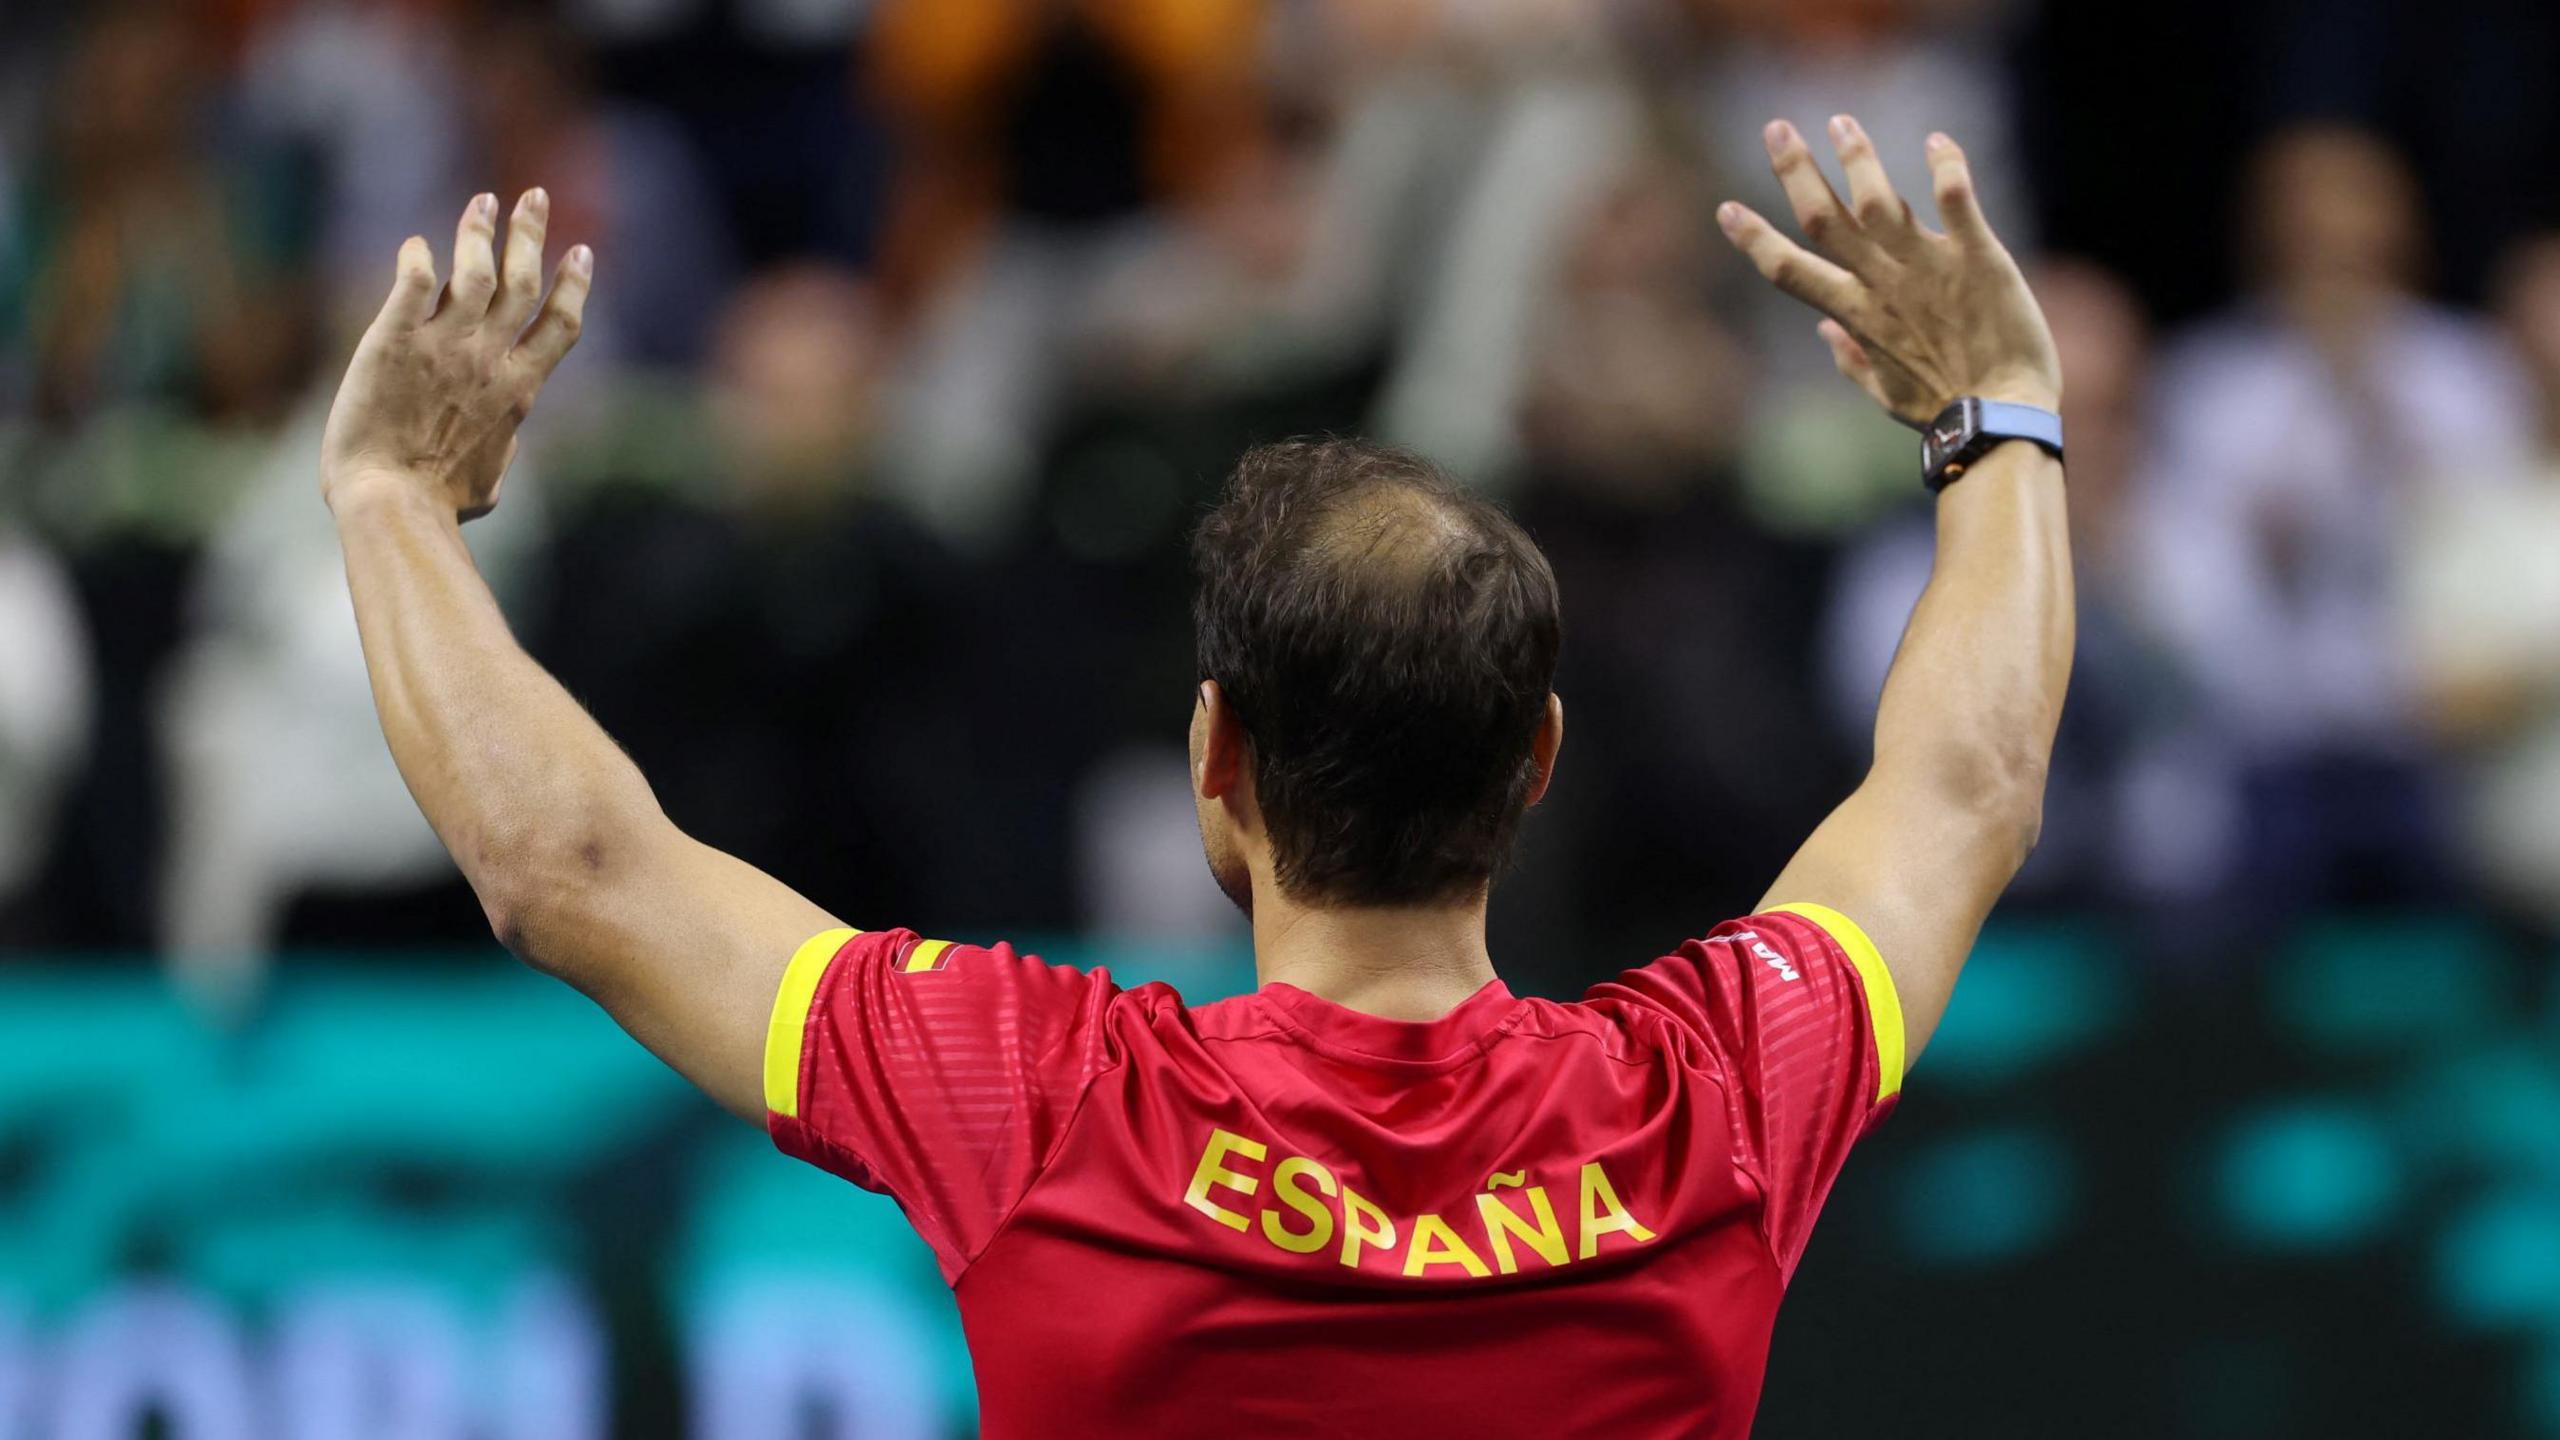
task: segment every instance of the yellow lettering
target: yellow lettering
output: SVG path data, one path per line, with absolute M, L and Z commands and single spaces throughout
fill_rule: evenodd
M 1241 1232 L 1249 1229 L 1245 1216 L 1222 1206 L 1208 1196 L 1213 1183 L 1248 1196 L 1256 1191 L 1259 1180 L 1224 1168 L 1221 1162 L 1230 1150 L 1248 1160 L 1259 1161 L 1268 1153 L 1265 1144 L 1214 1127 L 1184 1198 L 1186 1203 L 1222 1224 Z
M 1524 1191 L 1536 1216 L 1534 1228 L 1513 1209 L 1489 1193 L 1477 1194 L 1476 1201 L 1490 1237 L 1500 1273 L 1515 1274 L 1518 1268 L 1511 1242 L 1514 1235 L 1526 1242 L 1532 1251 L 1553 1267 L 1567 1263 L 1566 1241 L 1543 1185 Z
M 1293 1186 L 1291 1182 L 1303 1176 L 1311 1180 L 1315 1189 L 1330 1197 L 1338 1191 L 1335 1179 L 1322 1164 L 1301 1155 L 1284 1158 L 1273 1174 L 1274 1193 L 1282 1203 L 1304 1215 L 1309 1223 L 1303 1232 L 1290 1232 L 1274 1211 L 1264 1210 L 1259 1217 L 1263 1233 L 1272 1244 L 1292 1253 L 1310 1254 L 1326 1246 L 1334 1235 L 1333 1212 L 1304 1187 Z
M 1655 1234 L 1639 1223 L 1619 1201 L 1608 1178 L 1597 1161 L 1591 1161 L 1581 1168 L 1579 1258 L 1589 1259 L 1595 1254 L 1599 1238 L 1605 1234 L 1622 1232 L 1630 1235 L 1639 1243 L 1651 1242 Z
M 1358 1268 L 1358 1254 L 1364 1243 L 1372 1248 L 1391 1249 L 1396 1244 L 1397 1232 L 1394 1222 L 1384 1211 L 1345 1183 L 1340 1190 L 1343 1207 L 1343 1234 L 1339 1260 L 1344 1267 Z
M 1491 1274 L 1484 1263 L 1436 1213 L 1427 1213 L 1417 1217 L 1402 1273 L 1408 1277 L 1423 1275 L 1428 1266 L 1437 1263 L 1454 1263 L 1462 1266 L 1473 1277 L 1484 1278 Z
M 1282 1156 L 1268 1177 L 1272 1202 L 1245 1213 L 1220 1202 L 1217 1189 L 1249 1197 L 1261 1192 L 1265 1178 L 1231 1168 L 1231 1161 L 1262 1162 L 1271 1157 L 1268 1144 L 1219 1128 L 1212 1128 L 1183 1197 L 1186 1204 L 1239 1233 L 1252 1233 L 1257 1218 L 1264 1239 L 1291 1254 L 1313 1255 L 1335 1245 L 1339 1264 L 1357 1270 L 1365 1250 L 1396 1251 L 1400 1232 L 1398 1220 L 1310 1156 Z M 1474 1198 L 1499 1274 L 1515 1275 L 1524 1267 L 1523 1249 L 1551 1268 L 1596 1255 L 1603 1237 L 1622 1233 L 1638 1244 L 1651 1243 L 1657 1235 L 1630 1212 L 1598 1160 L 1579 1168 L 1579 1239 L 1570 1257 L 1556 1208 L 1545 1185 L 1525 1187 L 1526 1212 L 1489 1189 Z M 1494 1274 L 1479 1250 L 1438 1213 L 1413 1216 L 1400 1267 L 1406 1277 L 1426 1277 L 1434 1266 L 1455 1266 L 1476 1279 Z M 1499 1177 L 1505 1188 L 1518 1186 L 1526 1174 L 1514 1171 Z

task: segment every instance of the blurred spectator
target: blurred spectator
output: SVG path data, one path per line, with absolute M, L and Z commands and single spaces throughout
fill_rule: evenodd
M 16 943 L 13 904 L 43 861 L 56 801 L 82 758 L 91 696 L 89 649 L 68 578 L 48 552 L 5 522 L 0 522 L 0 943 Z
M 464 167 L 434 213 L 413 223 L 442 243 L 471 192 L 493 190 L 506 208 L 525 189 L 542 184 L 553 198 L 549 232 L 558 246 L 584 240 L 596 250 L 598 279 L 580 346 L 580 369 L 591 378 L 614 362 L 678 367 L 699 360 L 734 273 L 733 244 L 693 149 L 679 126 L 665 115 L 599 95 L 586 74 L 584 53 L 566 29 L 526 9 L 494 7 L 460 37 L 470 77 L 464 85 Z
M 1359 238 L 1342 232 L 1359 221 L 1341 210 L 1344 198 L 1332 188 L 1324 149 L 1311 120 L 1253 145 L 1194 203 L 1173 214 L 1099 274 L 1079 333 L 1073 337 L 1082 388 L 1126 403 L 1178 405 L 1281 384 L 1344 362 L 1359 340 L 1376 329 L 1370 318 L 1345 312 L 1342 300 L 1372 288 L 1346 269 L 1371 265 Z
M 670 816 L 707 843 L 750 857 L 844 913 L 876 917 L 1016 913 L 973 887 L 1001 887 L 1008 877 L 1001 817 L 969 801 L 972 709 L 952 677 L 980 657 L 954 630 L 964 623 L 976 580 L 881 495 L 872 459 L 872 401 L 884 360 L 885 331 L 876 293 L 848 273 L 813 265 L 767 271 L 740 289 L 717 326 L 710 367 L 710 416 L 718 441 L 702 483 L 676 492 L 609 486 L 568 514 L 544 559 L 550 598 L 527 635 L 534 649 L 649 773 Z
M 1153 201 L 1194 196 L 1216 182 L 1254 126 L 1253 61 L 1261 4 L 1251 0 L 884 0 L 872 26 L 872 84 L 903 130 L 900 192 L 884 266 L 898 299 L 924 294 L 989 231 L 1015 221 L 1072 230 L 1127 217 Z
M 2470 760 L 2462 836 L 2467 858 L 2501 896 L 2548 929 L 2560 930 L 2560 603 L 2560 384 L 2560 236 L 2543 235 L 2521 245 L 2505 264 L 2496 291 L 2499 314 L 2533 384 L 2537 426 L 2533 454 L 2506 481 L 2447 488 L 2428 497 L 2407 534 L 2408 657 L 2418 674 L 2433 731 Z
M 1695 170 L 1670 151 L 1656 150 L 1627 165 L 1575 222 L 1552 299 L 1535 334 L 1520 422 L 1549 473 L 1572 476 L 1583 488 L 1615 490 L 1617 502 L 1638 509 L 1677 505 L 1695 477 L 1730 461 L 1752 362 L 1708 304 L 1708 278 L 1730 263 L 1707 239 L 1712 202 Z
M 1737 503 L 1732 445 L 1746 361 L 1707 303 L 1707 284 L 1726 261 L 1710 221 L 1711 198 L 1694 172 L 1662 153 L 1620 170 L 1568 231 L 1560 285 L 1539 321 L 1522 419 L 1531 462 L 1519 514 L 1552 560 L 1572 620 L 1559 683 L 1574 737 L 1560 779 L 1527 831 L 1531 863 L 1499 903 L 1535 985 L 1569 988 L 1578 957 L 1651 944 L 1694 927 L 1708 910 L 1744 908 L 1847 784 L 1837 751 L 1823 744 L 1805 668 L 1811 616 L 1826 569 L 1819 550 L 1761 532 Z
M 1859 112 L 1910 195 L 1926 130 L 1961 135 L 2003 235 L 2028 248 L 2018 150 L 2043 145 L 2048 207 L 2158 303 L 2206 304 L 2225 227 L 2209 196 L 2129 200 L 2123 118 L 2156 97 L 2090 73 L 2093 55 L 2178 56 L 2214 11 L 2194 0 L 2123 17 L 1967 0 L 918 0 L 503 6 L 389 0 L 124 1 L 0 12 L 0 479 L 60 562 L 16 539 L 0 550 L 1 641 L 34 647 L 0 679 L 0 788 L 78 770 L 45 837 L 41 785 L 0 791 L 0 881 L 46 902 L 16 932 L 93 944 L 167 939 L 204 965 L 280 941 L 463 938 L 479 926 L 382 761 L 307 452 L 343 346 L 310 344 L 326 296 L 369 315 L 399 236 L 446 237 L 471 192 L 551 188 L 557 236 L 599 248 L 590 335 L 546 407 L 508 510 L 471 531 L 535 642 L 651 768 L 678 818 L 855 913 L 1194 937 L 1230 924 L 1199 872 L 1177 732 L 1189 669 L 1182 539 L 1194 507 L 1248 441 L 1365 425 L 1515 495 L 1576 597 L 1565 679 L 1578 739 L 1502 905 L 1530 951 L 1575 954 L 1596 920 L 1632 945 L 1740 903 L 1855 769 L 1881 673 L 1931 555 L 1904 433 L 1830 374 L 1806 313 L 1743 278 L 1704 216 L 1726 192 L 1768 203 L 1760 123 Z M 2269 908 L 2442 889 L 2436 786 L 2448 749 L 2476 764 L 2467 848 L 2513 899 L 2560 917 L 2558 650 L 2538 584 L 2554 463 L 2504 346 L 2430 303 L 2418 187 L 2370 136 L 2319 127 L 2283 133 L 2250 160 L 2247 299 L 2151 361 L 2141 310 L 2105 272 L 2065 263 L 2039 273 L 2066 358 L 2083 649 L 2040 852 L 2024 883 L 2054 901 L 2189 902 L 2218 887 Z M 2440 35 L 2372 5 L 2312 37 L 2301 7 L 2241 6 L 2245 44 L 2161 110 L 2176 135 L 2232 134 L 2245 104 L 2375 115 L 2390 74 L 2508 74 L 2560 32 L 2463 0 Z M 2394 111 L 2440 188 L 2549 144 L 2549 102 L 2459 86 Z M 2499 293 L 2548 413 L 2560 365 L 2541 245 Z M 2475 103 L 2523 118 L 2495 145 L 2441 123 Z M 2236 95 L 2272 45 L 2292 79 Z M 2444 211 L 2521 213 L 2531 187 Z M 2012 27 L 2066 64 L 2011 54 Z
M 203 995 L 229 1006 L 253 997 L 267 955 L 281 942 L 415 944 L 468 940 L 485 933 L 476 907 L 457 895 L 453 865 L 411 800 L 381 738 L 333 523 L 318 494 L 321 431 L 336 376 L 331 373 L 277 440 L 243 504 L 218 528 L 204 555 L 190 603 L 191 635 L 172 662 L 157 716 L 169 781 L 167 852 L 163 861 L 159 943 Z M 525 455 L 509 477 L 505 506 L 463 533 L 498 593 L 520 605 L 544 526 L 539 459 Z M 334 893 L 362 896 L 343 908 L 352 920 L 296 924 L 295 903 Z
M 890 300 L 919 327 L 899 423 L 886 439 L 893 467 L 927 519 L 944 534 L 982 547 L 1013 528 L 1080 355 L 1073 339 L 1090 329 L 1092 288 L 1148 251 L 1163 208 L 1200 198 L 1226 175 L 1262 118 L 1255 68 L 1261 6 L 1254 0 L 958 0 L 893 0 L 873 24 L 874 88 L 900 128 L 900 176 L 880 265 Z
M 649 0 L 643 3 L 585 0 L 564 6 L 563 15 L 591 48 L 591 69 L 611 92 L 680 119 L 699 152 L 744 264 L 758 268 L 804 254 L 868 265 L 878 245 L 889 184 L 890 145 L 885 116 L 847 54 L 864 55 L 881 8 L 872 0 Z
M 2030 273 L 2061 354 L 2079 635 L 2071 697 L 2053 759 L 2040 846 L 2020 877 L 2016 893 L 2048 902 L 2124 906 L 2192 902 L 2209 897 L 2238 840 L 2232 760 L 2198 725 L 2192 687 L 2144 621 L 2144 586 L 2130 508 L 2148 461 L 2151 343 L 2140 305 L 2117 277 L 2081 260 L 2039 263 Z M 1831 718 L 1857 753 L 1868 745 L 1885 674 L 1933 564 L 1935 526 L 1926 510 L 1877 531 L 1844 557 L 1827 607 L 1822 668 Z
M 2270 139 L 2250 166 L 2248 242 L 2257 285 L 2243 306 L 2180 341 L 2163 363 L 2154 484 L 2146 497 L 2144 561 L 2152 610 L 2201 686 L 2208 724 L 2236 748 L 2246 769 L 2243 811 L 2249 831 L 2236 884 L 2262 905 L 2434 895 L 2445 881 L 2438 782 L 2417 727 L 2406 656 L 2395 642 L 2392 558 L 2412 507 L 2429 494 L 2511 478 L 2530 451 L 2529 408 L 2515 366 L 2484 326 L 2420 299 L 2425 236 L 2412 177 L 2385 144 L 2357 131 L 2308 127 Z
M 1422 257 L 1395 368 L 1378 400 L 1375 428 L 1481 485 L 1504 486 L 1516 478 L 1526 457 L 1517 426 L 1542 313 L 1558 284 L 1583 217 L 1649 141 L 1642 95 L 1610 46 L 1607 9 L 1523 2 L 1481 7 L 1444 6 L 1429 10 L 1437 28 L 1412 35 L 1416 63 L 1444 71 L 1431 163 L 1464 178 L 1440 198 L 1440 211 L 1414 241 Z
M 224 164 L 218 76 L 194 11 L 182 5 L 135 0 L 100 8 L 51 82 L 44 149 L 23 180 L 27 190 L 15 210 L 21 236 L 0 245 L 16 273 L 0 274 L 0 319 L 17 316 L 27 349 L 35 407 L 48 417 L 76 417 L 120 401 L 163 401 L 216 417 L 265 416 L 280 402 L 309 339 L 286 272 L 292 243 L 254 165 Z
M 328 294 L 375 292 L 403 238 L 425 232 L 442 244 L 464 199 L 483 182 L 463 178 L 458 41 L 446 8 L 378 0 L 342 0 L 338 3 L 265 4 L 245 40 L 238 92 L 248 119 L 261 133 L 280 137 L 310 156 L 315 196 L 308 215 Z
M 735 496 L 750 508 L 782 512 L 821 507 L 865 477 L 876 424 L 875 398 L 889 355 L 877 297 L 872 288 L 846 272 L 810 264 L 770 271 L 741 288 L 721 323 L 714 352 L 712 400 Z

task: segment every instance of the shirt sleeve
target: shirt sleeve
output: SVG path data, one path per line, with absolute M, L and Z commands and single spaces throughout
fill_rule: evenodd
M 779 1149 L 897 1200 L 954 1281 L 988 1241 L 1055 1151 L 1089 1082 L 1104 1068 L 1104 1014 L 1119 991 L 1105 970 L 1085 972 L 1017 954 L 1010 945 L 981 948 L 921 937 L 909 929 L 869 932 L 840 929 L 816 935 L 794 953 L 776 999 L 766 1044 L 765 1087 L 769 1130 Z
M 1890 1111 L 1900 1092 L 1905 1049 L 1901 1011 L 1891 978 L 1873 945 L 1853 920 L 1822 906 L 1793 903 L 1732 923 L 1592 992 L 1665 1012 L 1697 1036 L 1724 1075 L 1733 1118 L 1735 1161 L 1763 1188 L 1763 1231 L 1784 1275 L 1792 1277 L 1821 1206 L 1853 1145 Z

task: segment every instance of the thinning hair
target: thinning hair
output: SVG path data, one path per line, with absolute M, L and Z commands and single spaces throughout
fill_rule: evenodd
M 1283 893 L 1309 903 L 1379 906 L 1442 902 L 1485 890 L 1508 857 L 1535 775 L 1532 745 L 1546 709 L 1562 639 L 1558 589 L 1547 559 L 1512 518 L 1412 452 L 1354 439 L 1296 439 L 1248 451 L 1194 537 L 1196 654 L 1202 678 L 1217 680 L 1247 735 L 1255 784 Z

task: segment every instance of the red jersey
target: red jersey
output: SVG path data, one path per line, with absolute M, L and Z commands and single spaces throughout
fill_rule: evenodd
M 1515 997 L 1497 980 L 1437 1021 L 1404 1023 L 1355 1012 L 1284 984 L 1194 1008 L 1161 983 L 1123 991 L 1107 975 L 895 931 L 815 936 L 792 960 L 773 1015 L 766 1074 L 770 1129 L 781 1149 L 898 1199 L 954 1285 L 990 1437 L 1203 1435 L 1745 1437 L 1781 1295 L 1844 1156 L 1896 1099 L 1904 1050 L 1899 1005 L 1881 959 L 1852 921 L 1816 906 L 1791 906 L 1733 923 L 1565 1004 Z

